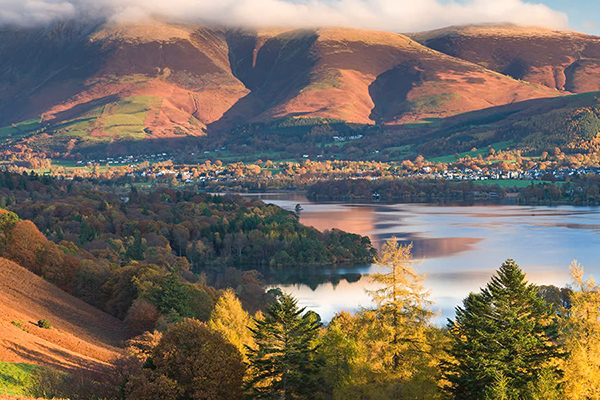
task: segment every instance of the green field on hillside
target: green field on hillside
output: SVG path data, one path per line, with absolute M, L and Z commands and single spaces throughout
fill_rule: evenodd
M 39 117 L 35 117 L 18 123 L 3 127 L 0 127 L 0 141 L 11 139 L 15 139 L 20 138 L 39 128 L 41 126 Z
M 490 149 L 494 149 L 495 151 L 504 150 L 514 145 L 514 141 L 504 141 L 495 143 L 486 147 L 481 148 L 474 151 L 463 152 L 458 154 L 460 159 L 461 158 L 468 156 L 472 158 L 478 157 L 479 155 L 486 156 Z M 457 160 L 456 155 L 447 155 L 438 157 L 428 158 L 428 161 L 436 163 L 449 163 L 453 162 Z
M 0 395 L 19 396 L 26 395 L 32 384 L 32 374 L 41 367 L 35 365 L 23 363 L 12 363 L 0 361 Z
M 121 99 L 115 102 L 95 107 L 77 117 L 77 118 L 60 123 L 53 128 L 56 133 L 88 141 L 99 142 L 115 139 L 142 140 L 147 136 L 144 131 L 146 116 L 155 103 L 156 98 L 152 96 L 137 96 Z M 104 136 L 91 136 L 94 129 L 104 133 Z
M 139 140 L 144 139 L 146 135 L 144 131 L 145 125 L 145 121 L 147 114 L 155 100 L 154 96 L 138 96 L 123 99 L 113 105 L 103 117 L 102 123 L 104 130 L 107 135 L 130 139 Z

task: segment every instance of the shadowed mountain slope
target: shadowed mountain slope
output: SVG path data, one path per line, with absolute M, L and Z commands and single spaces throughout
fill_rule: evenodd
M 575 93 L 587 92 L 600 90 L 600 37 L 569 31 L 561 31 L 539 28 L 508 26 L 475 26 L 453 27 L 412 35 L 416 40 L 431 48 L 452 56 L 474 63 L 511 77 L 557 89 Z
M 0 30 L 0 135 L 5 143 L 21 143 L 64 155 L 83 148 L 104 143 L 199 136 L 254 122 L 270 122 L 281 118 L 298 117 L 326 118 L 361 124 L 398 124 L 429 118 L 442 118 L 471 111 L 532 99 L 559 96 L 560 92 L 552 88 L 519 81 L 472 63 L 429 49 L 405 35 L 386 32 L 336 28 L 254 31 L 148 21 L 140 24 L 88 25 L 62 24 L 48 29 Z

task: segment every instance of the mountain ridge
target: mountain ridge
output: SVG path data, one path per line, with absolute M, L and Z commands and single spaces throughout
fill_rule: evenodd
M 146 21 L 138 24 L 99 24 L 89 28 L 65 26 L 43 31 L 0 31 L 0 37 L 7 39 L 0 49 L 0 89 L 0 131 L 4 144 L 17 150 L 30 147 L 65 156 L 86 148 L 148 139 L 171 140 L 219 135 L 246 124 L 271 122 L 288 118 L 310 118 L 384 127 L 452 117 L 466 113 L 539 99 L 560 97 L 573 92 L 600 90 L 600 79 L 595 78 L 596 45 L 600 46 L 600 38 L 571 32 L 507 26 L 450 27 L 435 31 L 408 35 L 390 32 L 330 27 L 310 29 L 271 28 L 256 30 Z M 584 43 L 590 56 L 583 67 L 565 67 L 564 55 L 552 53 L 554 37 L 562 43 L 571 36 Z M 523 38 L 524 53 L 533 45 L 529 38 L 551 37 L 540 41 L 545 47 L 517 73 L 518 62 L 510 58 L 497 59 L 498 49 L 516 47 L 514 37 Z M 548 78 L 548 69 L 565 72 L 574 79 Z M 545 53 L 554 55 L 557 64 L 549 66 L 539 64 Z M 482 46 L 496 49 L 473 57 L 471 49 Z M 490 45 L 489 36 L 502 42 Z M 598 46 L 598 65 L 600 69 L 600 50 Z M 20 47 L 27 48 L 28 52 L 17 51 Z

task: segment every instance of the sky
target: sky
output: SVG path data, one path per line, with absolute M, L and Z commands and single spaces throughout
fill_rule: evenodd
M 327 25 L 384 30 L 399 32 L 414 32 L 438 28 L 446 26 L 485 23 L 512 23 L 520 25 L 539 26 L 554 28 L 565 28 L 598 34 L 600 21 L 600 0 L 0 0 L 0 25 L 34 26 L 47 24 L 64 19 L 106 18 L 117 21 L 133 21 L 158 16 L 176 20 L 204 23 L 216 23 L 234 26 L 283 26 L 310 27 Z
M 569 27 L 574 30 L 597 35 L 600 35 L 600 0 L 544 0 L 544 3 L 553 9 L 567 14 L 569 21 Z

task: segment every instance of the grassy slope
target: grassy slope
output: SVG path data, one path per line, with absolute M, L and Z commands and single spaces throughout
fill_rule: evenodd
M 21 396 L 26 395 L 31 383 L 31 376 L 34 371 L 40 367 L 32 364 L 22 363 L 12 363 L 0 361 L 0 395 Z
M 9 139 L 17 139 L 27 135 L 41 126 L 39 117 L 36 117 L 14 124 L 3 127 L 0 127 L 0 142 Z
M 156 97 L 150 96 L 133 96 L 95 108 L 71 120 L 65 121 L 56 127 L 56 133 L 62 135 L 75 137 L 84 140 L 100 141 L 109 139 L 126 140 L 143 140 L 146 136 L 144 130 L 146 117 L 151 110 Z
M 494 149 L 496 151 L 505 149 L 509 147 L 514 144 L 512 141 L 504 141 L 502 142 L 498 142 L 493 144 L 477 150 L 459 153 L 459 158 L 462 158 L 468 156 L 472 158 L 478 157 L 479 155 L 486 156 L 490 149 Z M 443 156 L 431 158 L 428 160 L 432 162 L 446 163 L 450 163 L 456 160 L 455 155 L 447 155 Z
M 0 345 L 0 360 L 11 362 L 36 364 L 66 370 L 76 367 L 95 368 L 112 361 L 120 352 L 119 347 L 127 337 L 123 323 L 66 293 L 27 270 L 10 261 L 0 258 Z M 52 323 L 52 329 L 41 329 L 34 323 L 41 319 L 46 319 Z

